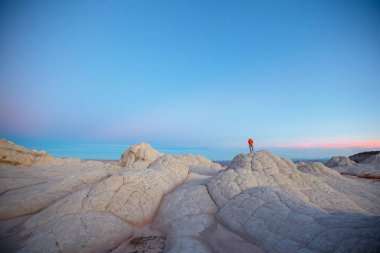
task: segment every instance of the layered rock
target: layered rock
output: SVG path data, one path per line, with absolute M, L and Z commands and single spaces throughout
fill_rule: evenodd
M 380 177 L 380 154 L 375 154 L 368 152 L 364 152 L 366 153 L 361 153 L 354 156 L 356 160 L 360 161 L 360 163 L 357 163 L 351 160 L 346 157 L 334 157 L 329 160 L 326 165 L 331 168 L 343 174 L 356 176 L 361 177 L 379 179 Z M 363 158 L 368 157 L 365 159 Z
M 14 144 L 14 143 L 1 138 L 0 139 L 0 163 L 21 166 L 19 165 L 29 166 L 33 164 L 49 161 L 54 157 L 48 156 L 45 151 L 39 152 L 35 150 L 29 150 L 21 146 Z
M 373 155 L 369 157 L 361 163 L 365 164 L 380 165 L 380 154 L 375 154 L 377 155 Z
M 365 151 L 367 152 L 363 152 L 350 156 L 349 155 L 349 160 L 350 159 L 355 162 L 358 163 L 360 163 L 372 156 L 375 155 L 380 154 L 380 151 Z

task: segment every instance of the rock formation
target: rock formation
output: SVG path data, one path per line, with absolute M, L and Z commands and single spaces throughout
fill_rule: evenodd
M 372 156 L 375 155 L 379 154 L 380 152 L 380 151 L 365 151 L 367 152 L 363 152 L 350 156 L 349 155 L 349 160 L 350 159 L 355 162 L 358 163 L 360 163 Z
M 38 163 L 49 161 L 52 159 L 52 156 L 47 156 L 45 151 L 38 152 L 37 150 L 29 150 L 23 147 L 17 145 L 12 142 L 8 141 L 4 139 L 0 138 L 0 163 L 15 165 L 23 165 L 27 166 Z
M 155 150 L 148 144 L 144 143 L 140 143 L 140 144 L 132 146 L 125 151 L 122 155 L 120 160 L 119 163 L 121 166 L 125 167 L 137 162 L 145 162 L 150 163 L 154 161 L 159 157 L 163 155 Z
M 217 219 L 231 230 L 241 235 L 251 242 L 260 244 L 268 252 L 376 252 L 380 247 L 380 223 L 379 184 L 374 185 L 343 177 L 338 173 L 326 167 L 322 163 L 304 164 L 297 168 L 294 164 L 265 151 L 260 151 L 253 154 L 236 156 L 227 170 L 212 178 L 208 185 L 209 190 L 212 197 L 218 205 Z
M 348 158 L 343 156 L 333 157 L 326 163 L 327 166 L 343 174 L 361 177 L 379 179 L 380 177 L 380 154 L 375 154 L 375 152 L 364 152 L 351 157 L 355 157 L 355 160 L 361 161 L 357 163 Z
M 158 238 L 157 243 L 162 243 L 165 252 L 325 252 L 378 252 L 380 248 L 380 183 L 372 181 L 346 177 L 320 163 L 301 163 L 297 165 L 266 151 L 237 155 L 226 169 L 208 159 L 194 155 L 165 155 L 154 150 L 150 145 L 142 143 L 131 147 L 124 153 L 118 165 L 94 161 L 82 161 L 78 159 L 61 159 L 50 157 L 41 161 L 33 157 L 35 152 L 4 141 L 0 155 L 14 152 L 20 155 L 0 164 L 0 252 L 125 252 L 138 248 L 136 244 L 151 238 Z M 360 166 L 377 166 L 378 156 Z M 358 165 L 339 166 L 348 159 L 333 159 L 338 168 Z M 147 231 L 148 237 L 138 237 L 139 231 Z
M 373 155 L 364 160 L 362 163 L 365 164 L 380 165 L 380 154 L 375 154 L 377 155 Z
M 347 157 L 343 156 L 333 156 L 328 162 L 327 160 L 326 166 L 330 167 L 331 168 L 341 166 L 353 165 L 356 164 L 355 162 L 351 160 Z

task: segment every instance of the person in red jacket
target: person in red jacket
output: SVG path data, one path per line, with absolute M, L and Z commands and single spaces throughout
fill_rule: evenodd
M 253 151 L 254 153 L 254 147 L 253 146 L 254 142 L 251 136 L 248 141 L 249 146 L 251 154 Z

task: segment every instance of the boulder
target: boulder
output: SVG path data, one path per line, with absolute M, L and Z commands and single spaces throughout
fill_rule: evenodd
M 131 165 L 137 162 L 146 162 L 150 163 L 154 161 L 158 158 L 163 155 L 163 154 L 155 150 L 148 144 L 144 143 L 139 143 L 141 144 L 134 145 L 129 148 L 123 153 L 119 162 L 120 166 L 126 167 Z

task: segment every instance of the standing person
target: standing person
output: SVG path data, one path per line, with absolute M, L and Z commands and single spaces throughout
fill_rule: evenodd
M 253 151 L 254 153 L 254 149 L 253 145 L 254 143 L 252 137 L 250 137 L 248 141 L 249 146 L 251 154 Z

